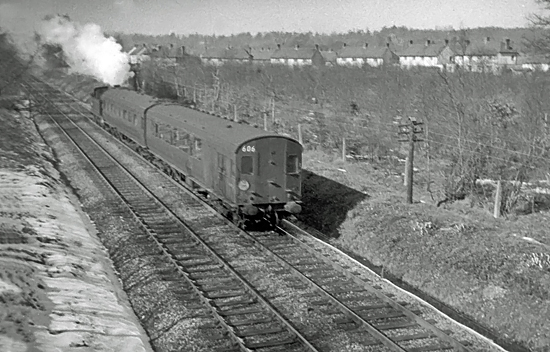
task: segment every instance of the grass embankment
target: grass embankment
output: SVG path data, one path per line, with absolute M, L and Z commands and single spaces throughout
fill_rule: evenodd
M 402 164 L 398 161 L 379 163 L 345 163 L 337 158 L 318 151 L 306 151 L 304 158 L 304 201 L 306 205 L 301 220 L 331 236 L 333 243 L 366 259 L 408 284 L 477 321 L 508 341 L 522 344 L 535 351 L 547 351 L 550 347 L 550 278 L 549 247 L 523 238 L 527 237 L 550 245 L 550 236 L 545 230 L 550 218 L 548 212 L 494 220 L 489 210 L 470 205 L 473 201 L 469 199 L 436 207 L 435 202 L 441 199 L 442 182 L 432 183 L 435 201 L 425 189 L 429 175 L 423 171 L 415 173 L 415 205 L 405 204 L 405 189 L 402 183 Z M 68 77 L 59 85 L 81 96 L 87 96 L 96 83 Z M 421 157 L 418 168 L 424 170 Z
M 366 259 L 399 279 L 477 321 L 512 342 L 520 343 L 536 351 L 547 351 L 550 346 L 550 246 L 550 235 L 546 231 L 550 215 L 546 212 L 505 219 L 494 219 L 487 210 L 471 207 L 468 199 L 438 208 L 420 184 L 415 184 L 415 204 L 405 204 L 405 190 L 400 173 L 401 165 L 379 167 L 363 163 L 344 163 L 317 152 L 306 152 L 304 168 L 313 173 L 305 183 L 306 210 L 303 215 L 303 220 L 332 236 L 331 242 Z M 524 236 L 544 243 L 538 244 L 528 240 Z

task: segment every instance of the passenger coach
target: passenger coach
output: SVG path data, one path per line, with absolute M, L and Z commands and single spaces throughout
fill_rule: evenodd
M 95 90 L 94 110 L 102 116 L 105 123 L 115 134 L 122 134 L 144 147 L 164 161 L 174 173 L 182 176 L 188 184 L 201 188 L 212 197 L 221 200 L 237 223 L 244 224 L 267 217 L 274 223 L 282 215 L 300 213 L 302 145 L 294 139 L 194 110 L 180 105 L 161 103 L 149 96 L 125 89 L 116 88 L 105 90 Z

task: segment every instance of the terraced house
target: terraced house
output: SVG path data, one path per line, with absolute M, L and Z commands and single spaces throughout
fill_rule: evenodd
M 436 43 L 430 40 L 426 40 L 425 44 L 414 44 L 412 40 L 411 40 L 406 48 L 397 53 L 399 57 L 399 63 L 402 68 L 409 68 L 414 66 L 431 67 L 436 67 L 441 69 L 448 68 L 453 62 L 453 58 L 455 55 L 454 51 L 450 48 L 447 41 L 444 43 Z
M 455 53 L 454 60 L 455 65 L 464 69 L 474 72 L 495 71 L 497 67 L 497 57 L 500 46 L 498 42 L 492 41 L 490 37 L 485 38 L 483 43 L 472 43 L 468 40 L 454 45 L 454 49 Z
M 297 66 L 312 65 L 313 61 L 312 61 L 315 48 L 302 48 L 298 45 L 292 48 L 286 47 L 282 47 L 278 44 L 278 49 L 272 54 L 270 62 L 273 64 L 284 64 L 290 66 Z
M 361 67 L 365 65 L 376 67 L 391 64 L 399 64 L 399 57 L 394 52 L 390 50 L 388 46 L 384 47 L 375 47 L 369 46 L 369 43 L 365 43 L 363 46 L 359 47 L 345 46 L 338 54 L 336 61 L 338 65 L 353 66 Z
M 512 43 L 509 38 L 500 42 L 493 40 L 489 37 L 485 37 L 483 42 L 472 43 L 468 40 L 462 45 L 458 44 L 454 46 L 455 55 L 454 60 L 455 65 L 468 71 L 477 72 L 496 72 L 504 68 L 509 68 L 513 69 L 518 68 L 521 63 L 519 51 L 513 48 Z M 532 61 L 528 63 L 534 64 L 535 62 Z

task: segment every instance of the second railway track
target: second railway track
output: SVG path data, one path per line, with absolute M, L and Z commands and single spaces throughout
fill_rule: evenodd
M 136 242 L 147 242 L 148 255 L 159 256 L 159 271 L 173 286 L 190 312 L 190 318 L 208 317 L 205 327 L 212 327 L 216 332 L 215 343 L 217 350 L 300 351 L 481 351 L 485 349 L 463 343 L 450 332 L 438 327 L 437 322 L 422 318 L 422 311 L 408 306 L 386 294 L 374 283 L 359 277 L 325 253 L 314 250 L 290 236 L 272 232 L 243 232 L 210 209 L 196 196 L 119 142 L 114 142 L 108 134 L 91 122 L 90 113 L 78 107 L 69 97 L 36 80 L 27 86 L 37 102 L 44 106 L 43 113 L 50 115 L 88 158 L 126 205 L 118 210 L 143 226 L 144 234 L 136 237 Z

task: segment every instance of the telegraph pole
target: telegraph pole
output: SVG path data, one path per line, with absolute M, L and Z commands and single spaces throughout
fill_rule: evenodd
M 413 182 L 414 148 L 414 143 L 423 141 L 417 137 L 417 134 L 423 133 L 422 127 L 423 123 L 418 121 L 413 117 L 409 117 L 408 120 L 398 125 L 399 129 L 398 133 L 400 137 L 399 142 L 408 142 L 409 146 L 407 162 L 406 167 L 405 178 L 407 189 L 407 203 L 412 205 L 413 201 Z

